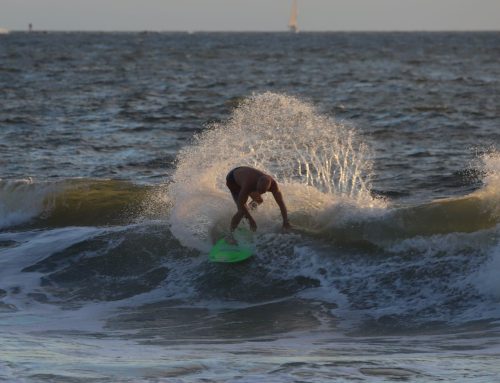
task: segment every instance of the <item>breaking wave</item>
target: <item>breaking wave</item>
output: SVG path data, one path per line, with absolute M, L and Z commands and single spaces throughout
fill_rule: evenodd
M 389 201 L 373 197 L 370 188 L 372 167 L 369 150 L 353 129 L 321 115 L 310 105 L 290 96 L 267 93 L 244 100 L 228 121 L 211 125 L 179 154 L 171 184 L 151 186 L 116 180 L 91 180 L 79 179 L 39 183 L 33 180 L 0 181 L 0 259 L 3 263 L 0 275 L 0 310 L 18 310 L 33 300 L 40 303 L 83 304 L 89 301 L 127 301 L 133 305 L 167 299 L 211 302 L 223 300 L 259 304 L 291 297 L 330 303 L 339 317 L 366 321 L 368 329 L 389 328 L 433 322 L 459 322 L 500 318 L 496 303 L 500 295 L 495 277 L 499 273 L 500 181 L 500 156 L 495 151 L 478 159 L 477 171 L 484 175 L 481 188 L 467 195 L 408 206 L 396 206 Z M 251 262 L 224 268 L 208 263 L 204 252 L 211 244 L 211 239 L 227 229 L 235 205 L 225 187 L 225 175 L 232 168 L 241 165 L 255 166 L 273 175 L 281 185 L 295 230 L 287 235 L 279 232 L 279 209 L 270 200 L 256 214 L 259 230 L 255 237 L 256 253 Z
M 293 219 L 305 215 L 309 217 L 324 214 L 332 204 L 342 204 L 350 209 L 373 209 L 383 207 L 385 203 L 370 196 L 371 163 L 367 146 L 360 140 L 355 130 L 322 115 L 311 105 L 290 96 L 269 92 L 244 99 L 227 122 L 211 124 L 206 130 L 194 138 L 194 142 L 179 152 L 177 166 L 169 192 L 173 205 L 170 219 L 173 233 L 184 243 L 202 249 L 207 248 L 211 230 L 222 223 L 226 224 L 232 210 L 232 202 L 225 188 L 225 177 L 228 171 L 237 166 L 247 165 L 258 168 L 272 175 L 280 183 Z M 257 223 L 269 229 L 278 211 L 271 203 L 256 216 Z

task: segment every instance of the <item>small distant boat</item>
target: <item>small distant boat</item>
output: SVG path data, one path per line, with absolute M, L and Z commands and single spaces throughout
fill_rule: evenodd
M 291 15 L 288 23 L 289 31 L 293 33 L 298 33 L 299 30 L 298 29 L 297 17 L 298 13 L 297 8 L 297 0 L 293 0 Z
M 9 33 L 10 31 L 9 30 L 4 28 L 0 28 L 0 35 L 10 34 Z

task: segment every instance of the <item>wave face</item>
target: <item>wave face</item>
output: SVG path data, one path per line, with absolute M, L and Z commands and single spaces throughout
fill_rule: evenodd
M 55 189 L 57 189 L 56 185 L 35 185 L 31 179 L 26 180 L 4 181 L 0 180 L 0 229 L 26 222 L 35 217 L 39 216 L 42 212 L 46 210 L 51 195 L 53 195 Z
M 74 179 L 51 182 L 47 181 L 39 182 L 29 179 L 22 180 L 0 180 L 0 229 L 19 226 L 24 227 L 49 227 L 82 226 L 93 225 L 97 226 L 121 224 L 165 214 L 168 204 L 161 192 L 162 186 L 137 185 L 127 181 L 111 180 L 96 180 Z
M 466 195 L 410 205 L 373 196 L 370 180 L 373 174 L 370 149 L 363 143 L 355 130 L 321 114 L 307 103 L 283 94 L 264 93 L 241 101 L 228 121 L 211 125 L 179 153 L 172 181 L 166 185 L 150 186 L 115 180 L 75 179 L 39 182 L 30 179 L 0 181 L 0 252 L 2 260 L 0 309 L 6 311 L 24 310 L 32 303 L 84 306 L 92 302 L 120 302 L 138 306 L 167 299 L 209 306 L 215 302 L 232 302 L 245 307 L 292 299 L 307 302 L 320 302 L 321 307 L 351 324 L 359 322 L 358 331 L 394 331 L 405 327 L 420 328 L 430 323 L 461 323 L 500 318 L 497 305 L 500 294 L 496 276 L 499 270 L 500 209 L 499 178 L 500 155 L 495 151 L 479 157 L 473 171 L 482 176 L 479 189 Z M 225 176 L 230 169 L 242 165 L 254 166 L 272 174 L 282 187 L 294 228 L 291 233 L 281 234 L 279 211 L 270 197 L 255 213 L 260 230 L 254 237 L 256 253 L 251 262 L 223 269 L 207 262 L 206 253 L 213 239 L 225 232 L 235 208 L 225 184 Z

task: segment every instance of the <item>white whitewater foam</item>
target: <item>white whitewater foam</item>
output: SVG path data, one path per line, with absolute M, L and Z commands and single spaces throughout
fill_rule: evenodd
M 209 126 L 207 130 L 196 136 L 194 142 L 179 152 L 177 167 L 168 191 L 173 203 L 170 219 L 172 233 L 185 245 L 205 251 L 209 246 L 208 240 L 211 228 L 223 222 L 226 227 L 236 207 L 225 185 L 225 177 L 229 170 L 237 166 L 252 166 L 271 174 L 278 182 L 282 188 L 289 211 L 295 215 L 303 213 L 309 216 L 315 216 L 339 201 L 348 201 L 357 208 L 381 206 L 382 202 L 372 199 L 369 190 L 371 167 L 368 148 L 358 138 L 355 130 L 318 113 L 314 107 L 293 97 L 268 92 L 245 99 L 226 122 Z M 271 196 L 266 196 L 266 206 L 259 208 L 256 218 L 259 227 L 279 222 L 279 211 Z
M 485 174 L 483 181 L 484 186 L 479 190 L 472 194 L 479 197 L 486 203 L 486 208 L 495 219 L 500 218 L 500 153 L 495 151 L 495 152 L 485 155 L 480 158 L 481 163 L 480 166 Z
M 15 294 L 10 294 L 3 300 L 18 307 L 22 306 L 31 300 L 26 298 L 26 294 L 33 292 L 40 284 L 41 273 L 35 272 L 28 273 L 21 271 L 26 267 L 35 264 L 57 252 L 67 248 L 82 241 L 103 233 L 103 229 L 92 228 L 88 227 L 68 227 L 46 231 L 32 231 L 20 233 L 6 233 L 0 234 L 0 240 L 13 240 L 19 243 L 15 246 L 0 250 L 0 288 L 9 291 L 16 288 L 19 292 Z
M 500 271 L 500 242 L 496 246 L 491 249 L 491 255 L 489 259 L 479 270 L 476 275 L 473 276 L 472 280 L 476 288 L 484 295 L 490 296 L 498 302 L 500 302 L 500 277 L 499 279 Z

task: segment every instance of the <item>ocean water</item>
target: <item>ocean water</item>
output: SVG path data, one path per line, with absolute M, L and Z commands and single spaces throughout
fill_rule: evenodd
M 0 382 L 258 382 L 443 381 L 491 382 L 500 380 L 500 55 L 500 33 L 150 33 L 11 33 L 0 38 Z M 223 181 L 228 170 L 239 165 L 254 166 L 273 174 L 282 189 L 294 230 L 282 233 L 279 210 L 269 195 L 256 212 L 255 254 L 249 261 L 232 265 L 208 263 L 207 254 L 214 239 L 225 234 L 235 207 Z

